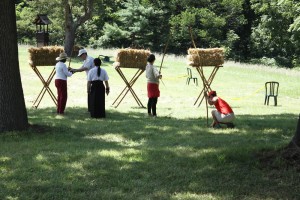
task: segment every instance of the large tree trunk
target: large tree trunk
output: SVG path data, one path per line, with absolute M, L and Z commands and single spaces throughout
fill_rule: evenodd
M 73 49 L 75 41 L 75 31 L 73 30 L 68 30 L 67 32 L 66 30 L 65 41 L 64 47 L 65 51 L 69 57 L 73 57 L 78 55 L 72 55 Z
M 294 136 L 291 141 L 288 145 L 288 146 L 283 149 L 282 155 L 285 159 L 289 160 L 300 162 L 300 114 L 299 117 L 296 131 Z
M 72 9 L 71 5 L 68 0 L 62 0 L 63 6 L 64 4 L 65 16 L 65 42 L 64 49 L 68 56 L 73 56 L 72 53 L 73 48 L 75 41 L 75 35 L 77 28 L 88 20 L 92 17 L 92 13 L 94 0 L 84 0 L 83 3 L 83 15 L 78 17 L 74 20 Z
M 75 33 L 77 28 L 75 25 L 73 17 L 72 12 L 71 6 L 69 4 L 67 0 L 65 0 L 64 7 L 65 5 L 65 40 L 64 49 L 67 54 L 67 55 L 71 57 L 72 51 L 74 45 L 75 39 Z
M 70 20 L 67 24 L 68 24 L 65 29 L 65 40 L 64 49 L 65 51 L 69 57 L 76 56 L 78 55 L 72 55 L 72 52 L 75 41 L 75 33 L 77 28 L 75 28 L 73 22 L 72 24 Z
M 1 0 L 0 3 L 0 47 L 0 132 L 16 130 L 23 130 L 27 129 L 28 125 L 28 121 L 21 80 L 19 67 L 18 54 L 17 37 L 16 24 L 15 5 L 15 1 L 7 0 Z
M 296 131 L 294 136 L 292 140 L 289 145 L 296 145 L 299 149 L 300 147 L 300 114 L 299 117 Z

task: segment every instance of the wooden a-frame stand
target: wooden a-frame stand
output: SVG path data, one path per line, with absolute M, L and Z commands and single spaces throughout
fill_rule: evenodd
M 207 128 L 208 126 L 208 101 L 205 97 L 206 94 L 205 93 L 210 91 L 212 90 L 210 86 L 216 74 L 220 67 L 223 67 L 220 65 L 212 66 L 214 67 L 207 80 L 206 76 L 205 78 L 204 69 L 203 71 L 204 66 L 202 65 L 198 66 L 195 66 L 195 67 L 201 78 L 203 83 L 203 87 L 199 95 L 194 104 L 195 106 L 200 99 L 198 106 L 198 107 L 200 106 L 203 100 L 204 99 L 205 99 L 206 105 L 207 124 Z M 189 27 L 189 30 L 191 38 L 194 48 L 197 48 L 193 37 L 192 29 L 193 28 Z M 212 65 L 208 66 L 211 67 L 211 66 Z M 199 57 L 199 52 L 198 55 Z
M 221 66 L 212 66 L 214 67 L 209 76 L 208 79 L 205 76 L 203 68 L 207 68 L 202 66 L 198 66 L 196 67 L 195 67 L 201 78 L 203 83 L 203 87 L 199 95 L 194 104 L 195 106 L 199 101 L 198 107 L 200 106 L 203 101 L 205 97 L 204 94 L 206 91 L 210 91 L 212 90 L 210 86 L 211 85 L 213 80 L 214 80 L 216 74 L 220 67 L 223 67 Z
M 127 80 L 124 74 L 119 66 L 118 66 L 114 68 L 116 69 L 116 70 L 121 77 L 123 81 L 124 81 L 126 85 L 125 87 L 120 94 L 113 103 L 112 105 L 114 105 L 116 109 L 117 108 L 129 91 L 130 91 L 138 105 L 139 106 L 143 108 L 145 108 L 140 100 L 132 88 L 135 83 L 141 75 L 145 70 L 146 69 L 142 69 L 138 68 L 137 72 L 135 74 L 130 80 L 130 81 Z
M 46 79 L 44 78 L 36 66 L 31 63 L 29 63 L 31 67 L 36 74 L 39 78 L 41 81 L 43 85 L 43 87 L 40 92 L 33 104 L 34 109 L 35 108 L 39 108 L 38 107 L 46 92 L 46 90 L 49 94 L 51 98 L 57 107 L 57 99 L 53 92 L 52 91 L 50 87 L 50 84 L 56 72 L 54 67 L 53 69 L 49 75 L 50 76 Z

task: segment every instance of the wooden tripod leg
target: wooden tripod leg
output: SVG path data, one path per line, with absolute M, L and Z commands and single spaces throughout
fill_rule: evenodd
M 203 91 L 203 89 L 202 89 L 195 102 L 194 103 L 195 106 L 202 95 Z
M 208 79 L 207 84 L 210 90 L 211 90 L 210 86 L 212 82 L 215 77 L 216 74 L 219 69 L 219 66 L 218 66 L 214 67 L 214 68 L 211 74 Z
M 204 87 L 198 97 L 194 105 L 198 102 L 197 101 L 201 98 L 200 103 L 199 102 L 198 107 L 200 106 L 204 99 L 204 88 L 208 89 L 206 90 L 211 90 L 210 84 L 211 85 L 214 78 L 220 66 L 215 66 L 210 75 L 208 79 L 205 78 L 204 72 L 202 66 L 201 68 L 199 67 L 196 68 L 204 84 Z
M 129 91 L 130 91 L 134 98 L 138 104 L 139 106 L 144 107 L 142 103 L 139 99 L 138 97 L 132 88 L 132 87 L 137 80 L 144 71 L 145 70 L 139 69 L 138 70 L 129 82 L 127 80 L 125 76 L 119 67 L 115 69 L 117 70 L 117 71 L 125 83 L 126 85 L 122 92 L 120 94 L 113 103 L 113 106 L 119 99 L 119 101 L 115 107 L 119 107 L 118 106 L 122 101 Z
M 41 81 L 43 85 L 43 87 L 39 94 L 38 95 L 38 96 L 34 102 L 33 105 L 33 107 L 37 108 L 41 101 L 46 91 L 45 86 L 45 81 L 43 77 L 39 71 L 36 67 L 37 66 L 32 66 L 32 68 Z
M 196 69 L 199 74 L 201 79 L 202 79 L 202 82 L 204 82 L 205 77 L 203 71 L 202 66 L 200 70 L 200 67 L 197 67 Z M 196 104 L 202 95 L 203 91 L 204 93 L 204 88 L 203 88 L 197 98 L 194 104 L 195 106 Z
M 46 86 L 47 91 L 55 104 L 57 107 L 57 99 L 53 92 L 52 91 L 50 87 L 50 84 L 52 80 L 55 75 L 56 72 L 55 69 L 53 69 L 46 82 L 47 85 Z
M 123 93 L 126 89 L 127 88 L 127 84 L 125 87 L 116 99 L 113 103 L 112 105 L 114 105 Z M 115 67 L 116 70 L 123 80 L 124 82 L 124 76 L 122 72 L 120 70 L 118 66 L 116 69 Z M 119 104 L 116 106 L 117 107 Z
M 206 108 L 206 117 L 207 121 L 206 119 L 207 123 L 207 128 L 209 126 L 208 123 L 208 103 L 206 98 L 205 98 Z M 208 92 L 207 91 L 207 89 L 204 82 L 203 83 L 204 93 Z M 205 97 L 205 95 L 203 96 Z
M 126 78 L 122 72 L 121 71 L 120 69 L 120 75 L 121 77 L 124 81 L 126 85 L 126 86 L 122 92 L 121 95 L 124 91 L 125 92 L 119 102 L 116 107 L 121 103 L 129 91 L 131 91 L 132 95 L 133 93 L 136 94 L 133 92 L 132 91 L 132 84 L 134 84 L 133 80 L 135 76 L 136 76 L 138 72 L 134 75 L 134 76 L 130 81 L 129 83 Z M 135 97 L 133 94 L 134 98 L 135 98 Z M 139 103 L 138 104 L 139 106 Z
M 42 99 L 43 98 L 46 91 L 46 89 L 47 88 L 43 87 L 35 101 L 34 100 L 33 106 L 34 108 L 38 108 L 39 105 Z
M 206 89 L 208 89 L 207 86 L 208 84 L 205 78 L 203 68 L 201 67 L 200 69 L 196 69 L 200 72 L 200 75 L 202 80 L 203 86 L 203 91 L 202 89 L 203 95 L 203 97 L 201 101 L 202 103 L 204 97 L 205 99 L 206 107 L 206 117 L 207 127 L 209 126 L 208 123 L 208 103 L 207 98 L 205 98 L 205 94 L 206 94 L 208 90 Z
M 139 69 L 137 73 L 136 72 L 136 76 L 133 77 L 129 84 L 131 85 L 130 90 L 130 91 L 135 99 L 139 106 L 145 108 L 140 100 L 132 88 L 132 87 L 136 81 L 137 81 L 140 76 L 144 71 L 144 70 Z
M 57 107 L 57 100 L 54 94 L 49 87 L 52 80 L 55 74 L 55 69 L 53 69 L 48 78 L 46 82 L 45 80 L 37 68 L 38 67 L 33 66 L 32 67 L 34 71 L 37 75 L 43 84 L 43 87 L 35 101 L 34 100 L 33 107 L 37 108 L 39 105 L 44 96 L 46 91 L 47 91 L 55 104 Z
M 211 91 L 212 90 L 210 86 L 211 85 L 214 78 L 219 68 L 218 66 L 215 66 L 208 79 L 207 81 L 205 78 L 206 88 L 206 89 Z M 202 96 L 202 98 L 198 106 L 199 107 L 203 101 L 204 100 L 204 96 Z M 203 76 L 204 74 L 202 70 Z
M 137 80 L 144 71 L 144 70 L 139 69 L 134 76 L 130 81 L 128 84 L 131 86 L 127 88 L 129 89 L 129 90 L 132 94 L 139 106 L 144 107 L 142 103 L 132 88 L 132 87 Z
M 122 101 L 129 91 L 129 89 L 131 86 L 128 82 L 125 76 L 122 72 L 120 68 L 118 68 L 120 67 L 116 68 L 116 70 L 119 74 L 121 78 L 122 78 L 126 85 L 122 92 L 120 94 L 113 103 L 112 105 L 114 105 L 119 99 L 119 101 L 115 107 L 119 107 L 118 106 Z M 136 74 L 133 76 L 136 76 L 137 72 Z
M 200 67 L 197 67 L 196 69 L 199 74 L 201 79 L 202 79 L 202 83 L 204 78 L 205 79 L 203 72 L 203 70 L 200 70 Z M 204 93 L 204 88 L 203 88 L 197 98 L 194 104 L 195 106 L 196 104 L 202 95 L 203 91 Z

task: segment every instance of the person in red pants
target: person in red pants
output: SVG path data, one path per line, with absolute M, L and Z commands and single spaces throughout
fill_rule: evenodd
M 147 88 L 148 102 L 147 104 L 148 116 L 157 117 L 156 108 L 158 97 L 160 96 L 159 83 L 159 79 L 163 78 L 162 77 L 162 76 L 155 66 L 153 65 L 155 60 L 155 56 L 154 54 L 150 54 L 147 59 L 146 73 L 147 83 Z
M 67 59 L 67 54 L 63 52 L 56 59 L 56 61 L 58 61 L 55 66 L 56 73 L 55 78 L 55 85 L 57 89 L 57 94 L 58 94 L 57 98 L 58 102 L 57 109 L 57 114 L 62 115 L 63 115 L 65 110 L 67 99 L 67 77 L 73 76 L 72 75 L 72 73 L 68 71 L 68 69 L 65 63 Z
M 216 109 L 212 111 L 213 122 L 211 126 L 214 128 L 221 128 L 220 124 L 226 124 L 228 128 L 234 128 L 234 124 L 232 123 L 235 118 L 235 115 L 232 109 L 226 101 L 219 97 L 217 95 L 216 91 L 210 91 L 208 94 L 204 93 L 208 101 L 209 105 L 214 105 Z

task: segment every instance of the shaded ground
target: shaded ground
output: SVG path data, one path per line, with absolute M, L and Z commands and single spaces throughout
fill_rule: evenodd
M 262 166 L 262 167 L 266 168 L 279 169 L 277 170 L 284 169 L 288 169 L 293 168 L 297 171 L 300 172 L 300 149 L 298 146 L 294 145 L 287 145 L 289 146 L 276 150 L 270 150 L 257 153 L 257 156 Z
M 51 129 L 51 127 L 49 126 L 43 125 L 33 124 L 29 124 L 28 131 L 33 133 L 42 134 L 49 132 Z

